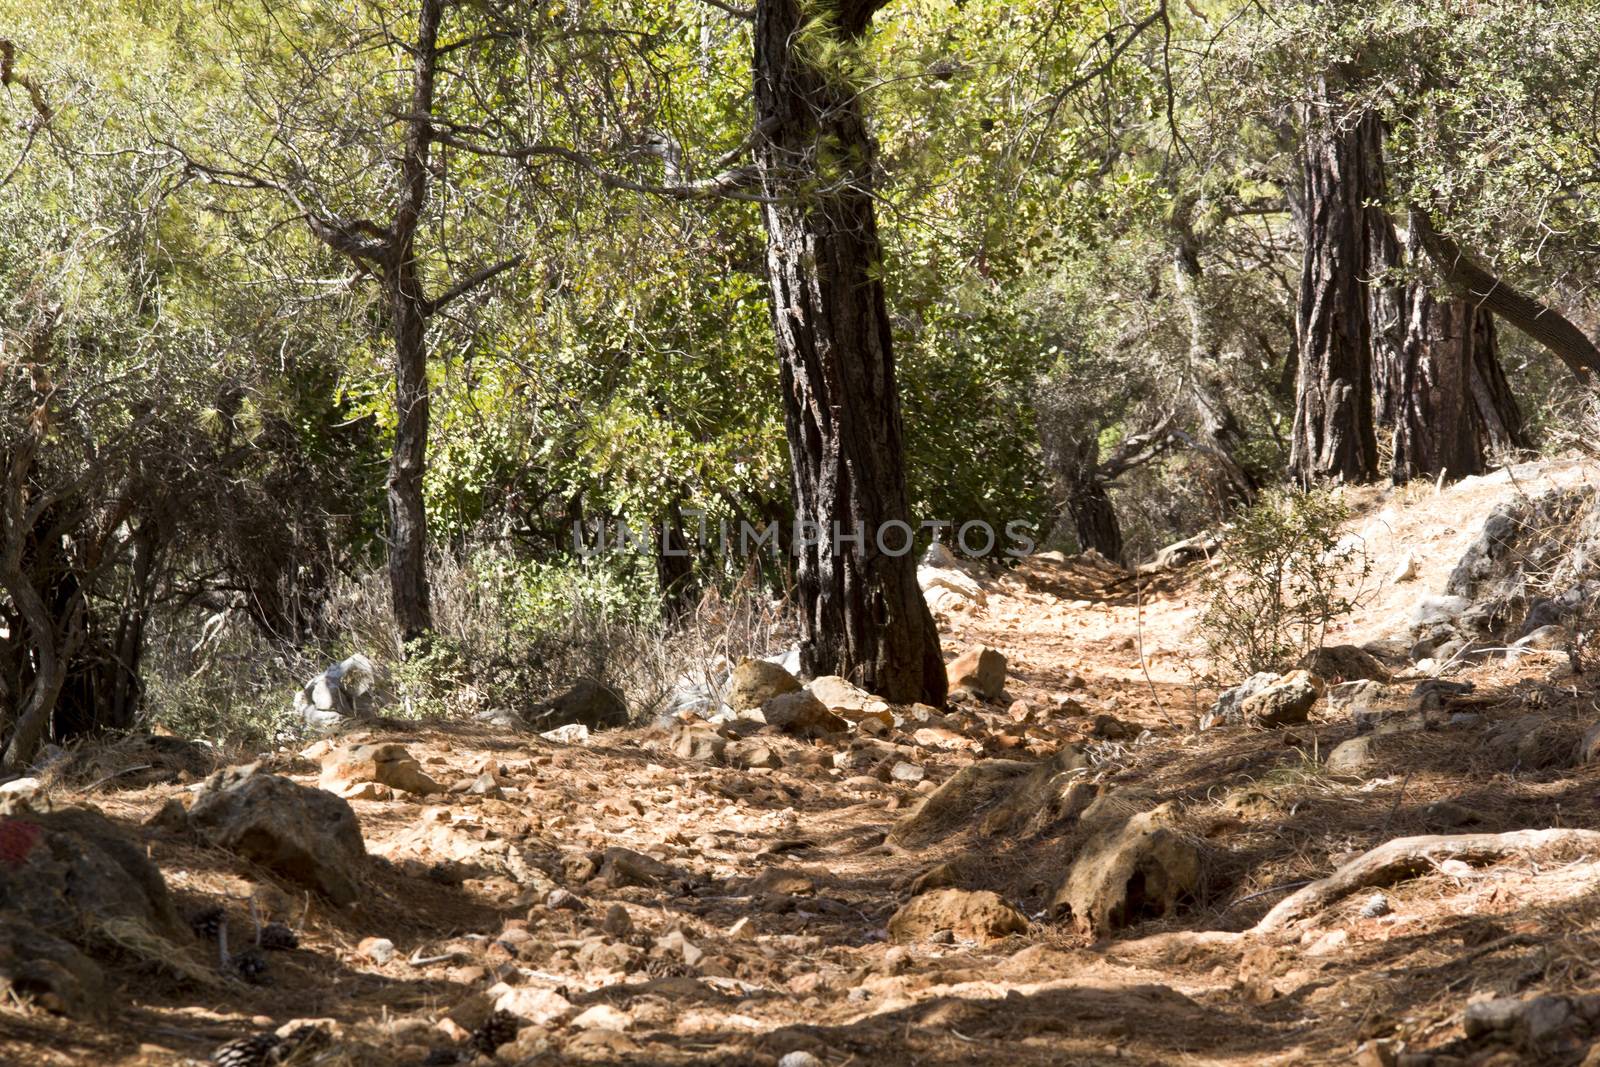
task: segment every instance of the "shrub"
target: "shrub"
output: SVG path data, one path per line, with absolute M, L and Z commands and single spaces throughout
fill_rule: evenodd
M 1260 671 L 1285 669 L 1306 653 L 1322 647 L 1330 624 L 1354 610 L 1366 595 L 1373 564 L 1358 538 L 1340 535 L 1340 528 L 1350 515 L 1347 505 L 1329 491 L 1278 491 L 1263 495 L 1253 507 L 1240 515 L 1225 534 L 1220 554 L 1201 587 L 1207 603 L 1198 625 L 1215 668 L 1246 676 Z

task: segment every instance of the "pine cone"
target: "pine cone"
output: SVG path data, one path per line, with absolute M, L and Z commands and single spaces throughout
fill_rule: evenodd
M 269 983 L 267 958 L 259 949 L 249 948 L 231 958 L 230 964 L 234 971 L 247 982 L 253 985 L 261 985 Z
M 220 906 L 209 906 L 190 915 L 189 924 L 196 935 L 204 940 L 214 941 L 218 938 L 220 931 L 226 920 L 225 910 Z
M 221 1067 L 268 1067 L 282 1062 L 280 1056 L 283 1040 L 269 1032 L 230 1041 L 213 1050 L 210 1060 Z
M 298 937 L 294 930 L 282 923 L 272 922 L 262 927 L 259 939 L 259 947 L 266 951 L 288 951 L 299 947 Z
M 516 1038 L 519 1027 L 519 1017 L 498 1009 L 484 1024 L 472 1033 L 470 1043 L 473 1050 L 482 1054 L 492 1056 L 499 1047 L 512 1041 Z

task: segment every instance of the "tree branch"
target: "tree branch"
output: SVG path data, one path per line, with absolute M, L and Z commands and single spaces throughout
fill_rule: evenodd
M 33 107 L 37 114 L 41 125 L 49 123 L 54 118 L 54 112 L 36 82 L 31 78 L 15 71 L 15 45 L 8 39 L 0 39 L 0 86 L 21 85 L 28 94 Z
M 477 271 L 463 279 L 438 296 L 426 301 L 423 306 L 423 316 L 431 316 L 449 303 L 471 291 L 494 277 L 519 266 L 524 262 L 526 255 L 518 254 Z
M 1596 375 L 1600 375 L 1600 348 L 1574 324 L 1558 311 L 1509 285 L 1490 270 L 1470 257 L 1450 238 L 1436 231 L 1428 214 L 1414 206 L 1409 213 L 1410 225 L 1449 284 L 1463 289 L 1483 307 L 1502 318 L 1550 351 L 1569 367 L 1580 382 L 1588 383 Z
M 502 148 L 469 141 L 443 131 L 435 133 L 434 141 L 476 155 L 526 161 L 537 158 L 550 158 L 563 161 L 587 171 L 608 188 L 638 192 L 682 200 L 700 200 L 718 198 L 755 202 L 773 202 L 773 198 L 746 191 L 757 183 L 757 172 L 753 166 L 734 167 L 707 178 L 689 182 L 662 184 L 638 181 L 607 170 L 593 156 L 560 146 L 543 144 L 514 146 Z

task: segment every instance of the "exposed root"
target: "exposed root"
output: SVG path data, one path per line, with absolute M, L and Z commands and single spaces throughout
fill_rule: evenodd
M 1426 872 L 1442 861 L 1452 859 L 1471 864 L 1486 864 L 1516 855 L 1562 851 L 1586 851 L 1600 853 L 1600 831 L 1573 829 L 1540 829 L 1491 834 L 1427 835 L 1392 840 L 1339 867 L 1334 873 L 1297 891 L 1276 905 L 1253 929 L 1257 934 L 1279 930 L 1363 889 L 1386 886 Z

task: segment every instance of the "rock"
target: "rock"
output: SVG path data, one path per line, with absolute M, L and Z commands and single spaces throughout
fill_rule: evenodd
M 1193 897 L 1199 886 L 1201 866 L 1199 850 L 1170 824 L 1174 812 L 1168 804 L 1134 816 L 1100 833 L 1082 847 L 1053 899 L 1055 909 L 1063 918 L 1070 916 L 1079 928 L 1099 937 L 1147 919 L 1166 916 Z
M 38 793 L 41 787 L 41 780 L 36 777 L 22 777 L 0 784 L 0 798 L 31 797 Z
M 892 780 L 909 784 L 913 784 L 921 781 L 927 776 L 924 767 L 902 760 L 896 760 L 889 769 L 889 775 Z
M 375 679 L 375 672 L 371 660 L 358 653 L 338 663 L 331 665 L 321 674 L 307 681 L 295 695 L 295 712 L 308 726 L 318 729 L 330 729 L 351 718 L 365 719 L 372 716 L 372 695 Z
M 673 752 L 678 758 L 689 761 L 716 763 L 723 761 L 727 741 L 707 725 L 697 723 L 685 723 L 676 728 L 673 739 Z
M 997 700 L 1003 692 L 1006 680 L 1007 662 L 1003 654 L 982 644 L 975 644 L 966 649 L 946 666 L 949 689 L 967 688 L 989 700 Z
M 846 731 L 849 727 L 848 722 L 831 711 L 810 692 L 804 689 L 779 695 L 769 700 L 755 714 L 768 724 L 801 736 L 813 736 Z
M 633 1025 L 632 1016 L 608 1004 L 600 1003 L 589 1007 L 572 1020 L 571 1025 L 579 1030 L 602 1029 L 614 1031 L 625 1031 Z
M 1342 682 L 1365 681 L 1386 682 L 1390 680 L 1390 673 L 1380 660 L 1369 652 L 1355 645 L 1344 644 L 1321 647 L 1306 654 L 1297 664 L 1298 668 L 1320 678 Z
M 777 1061 L 777 1067 L 823 1067 L 823 1062 L 811 1052 L 803 1050 L 797 1050 L 786 1053 Z
M 729 765 L 748 769 L 753 768 L 768 768 L 775 769 L 782 766 L 782 760 L 771 746 L 755 738 L 729 741 L 724 748 L 724 758 Z
M 591 732 L 588 727 L 581 723 L 572 723 L 539 733 L 540 738 L 553 743 L 573 745 L 587 743 Z
M 324 790 L 307 788 L 281 777 L 259 772 L 257 764 L 220 771 L 205 783 L 189 810 L 189 824 L 207 844 L 234 852 L 290 880 L 317 889 L 338 905 L 356 901 L 359 873 L 367 857 L 358 821 L 348 802 Z
M 745 659 L 734 669 L 725 689 L 724 698 L 728 706 L 737 712 L 760 708 L 768 701 L 777 696 L 798 691 L 802 686 L 794 676 L 780 665 L 762 659 Z
M 874 695 L 862 689 L 840 676 L 821 676 L 805 686 L 825 707 L 852 722 L 859 723 L 873 717 L 891 727 L 894 722 L 893 715 L 888 704 Z
M 1363 918 L 1377 918 L 1389 914 L 1392 909 L 1388 899 L 1383 893 L 1374 893 L 1363 904 L 1359 913 Z
M 360 783 L 377 783 L 406 792 L 418 794 L 442 793 L 445 788 L 424 772 L 419 764 L 402 745 L 395 743 L 376 744 L 360 744 L 332 750 L 323 760 L 319 786 L 340 795 L 347 795 L 348 790 Z
M 1375 762 L 1373 747 L 1375 739 L 1368 734 L 1344 741 L 1332 749 L 1326 760 L 1326 769 L 1330 774 L 1358 775 L 1372 767 Z
M 21 923 L 9 921 L 0 922 L 0 988 L 17 999 L 29 1001 L 48 1012 L 87 1022 L 104 1022 L 109 1015 L 105 975 L 92 959 L 67 942 Z
M 1028 922 L 1023 915 L 993 892 L 947 888 L 934 890 L 914 898 L 895 913 L 889 920 L 888 927 L 891 940 L 902 943 L 924 940 L 938 931 L 950 931 L 956 938 L 985 942 L 1028 931 Z
M 1241 714 L 1245 719 L 1258 725 L 1271 728 L 1307 721 L 1310 710 L 1325 687 L 1319 677 L 1304 670 L 1296 670 L 1285 676 L 1278 682 L 1262 688 L 1239 704 Z
M 627 725 L 629 718 L 628 708 L 621 695 L 611 688 L 593 679 L 582 679 L 565 691 L 530 710 L 526 720 L 538 731 L 571 724 L 586 726 L 590 731 Z
M 532 986 L 512 986 L 500 981 L 487 991 L 494 999 L 494 1010 L 504 1011 L 528 1022 L 537 1025 L 563 1020 L 574 1013 L 574 1006 L 560 993 L 551 989 Z
M 1342 711 L 1348 708 L 1354 714 L 1368 711 L 1391 694 L 1389 688 L 1380 682 L 1369 680 L 1357 680 L 1328 685 L 1324 694 L 1329 712 Z
M 552 910 L 582 912 L 587 910 L 587 904 L 577 895 L 563 888 L 557 888 L 550 891 L 546 896 L 545 905 Z
M 1561 650 L 1567 648 L 1572 642 L 1572 636 L 1564 626 L 1553 624 L 1538 627 L 1512 643 L 1511 648 L 1519 650 Z
M 1243 722 L 1242 704 L 1246 700 L 1267 688 L 1280 682 L 1283 676 L 1273 672 L 1259 672 L 1239 685 L 1223 691 L 1209 711 L 1202 716 L 1199 726 L 1203 731 L 1221 725 L 1237 725 Z
M 1095 716 L 1090 732 L 1092 736 L 1100 739 L 1116 741 L 1134 739 L 1138 734 L 1138 729 L 1113 715 L 1101 713 Z
M 1409 701 L 1410 710 L 1424 712 L 1437 711 L 1449 706 L 1452 702 L 1473 692 L 1475 687 L 1472 682 L 1437 679 L 1428 679 L 1418 683 L 1414 688 Z
M 386 964 L 393 960 L 396 954 L 396 947 L 389 939 L 378 937 L 366 937 L 358 944 L 358 951 L 362 955 L 381 966 Z

